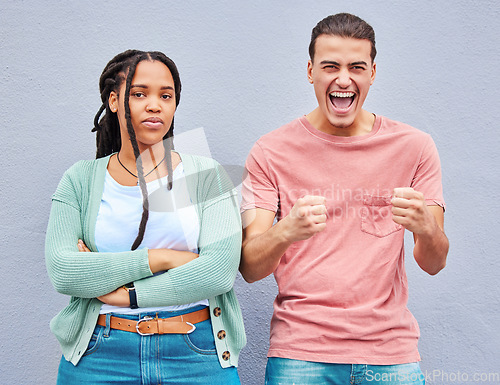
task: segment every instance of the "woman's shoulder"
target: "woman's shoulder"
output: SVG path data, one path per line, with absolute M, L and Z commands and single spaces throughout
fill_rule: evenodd
M 212 158 L 198 155 L 186 154 L 179 153 L 183 167 L 185 175 L 194 176 L 198 179 L 198 182 L 210 180 L 214 178 L 225 178 L 227 173 L 224 168 L 219 162 Z
M 216 191 L 217 195 L 234 190 L 234 184 L 226 171 L 222 165 L 214 159 L 208 157 L 181 153 L 180 155 L 187 181 L 188 181 L 199 188 L 201 187 L 201 191 Z
M 78 161 L 68 168 L 64 174 L 64 177 L 68 177 L 72 179 L 85 179 L 90 176 L 92 176 L 97 169 L 104 167 L 108 164 L 109 156 L 104 157 L 96 159 L 88 160 L 80 160 Z
M 77 193 L 83 191 L 84 186 L 90 186 L 97 172 L 103 172 L 106 168 L 109 158 L 108 156 L 103 158 L 88 160 L 82 160 L 78 161 L 68 168 L 63 175 L 53 196 L 55 198 L 62 196 L 69 195 L 73 196 L 75 192 Z
M 184 169 L 190 171 L 196 172 L 197 171 L 216 168 L 221 165 L 214 159 L 209 157 L 198 155 L 178 153 L 180 157 L 183 164 Z

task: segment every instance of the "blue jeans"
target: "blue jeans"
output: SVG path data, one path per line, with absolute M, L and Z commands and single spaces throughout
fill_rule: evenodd
M 409 364 L 389 365 L 338 364 L 303 361 L 272 357 L 268 358 L 266 370 L 266 385 L 356 385 L 421 385 L 425 384 L 425 379 L 418 362 Z
M 136 333 L 109 328 L 109 317 L 107 317 L 107 327 L 96 325 L 92 338 L 84 355 L 76 366 L 62 358 L 59 368 L 57 383 L 61 385 L 98 384 L 232 384 L 240 384 L 237 369 L 233 367 L 223 369 L 220 365 L 216 352 L 210 319 L 196 324 L 196 329 L 190 334 L 170 334 L 143 336 Z M 204 308 L 199 306 L 188 310 L 169 312 L 157 312 L 159 318 L 168 318 Z M 116 315 L 120 317 L 137 320 L 147 315 L 154 317 L 156 313 L 142 313 L 139 315 Z

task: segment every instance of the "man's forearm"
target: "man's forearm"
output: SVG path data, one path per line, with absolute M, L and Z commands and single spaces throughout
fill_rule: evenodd
M 446 260 L 449 248 L 449 241 L 445 234 L 436 223 L 436 229 L 434 233 L 430 235 L 416 235 L 414 251 L 414 257 L 420 267 L 430 275 L 435 275 L 444 268 L 446 264 Z
M 308 239 L 317 233 L 323 231 L 326 227 L 326 201 L 324 197 L 316 196 L 304 196 L 296 201 L 289 214 L 272 226 L 275 213 L 270 211 L 259 209 L 245 213 L 243 223 L 248 225 L 243 231 L 243 239 L 242 256 L 240 264 L 240 271 L 247 282 L 253 282 L 264 278 L 274 272 L 287 248 L 294 242 Z
M 263 233 L 249 238 L 243 242 L 242 251 L 242 255 L 240 265 L 240 271 L 245 280 L 250 283 L 264 278 L 274 272 L 279 263 L 281 258 L 292 242 L 286 239 L 286 237 L 282 234 L 280 222 L 279 222 Z

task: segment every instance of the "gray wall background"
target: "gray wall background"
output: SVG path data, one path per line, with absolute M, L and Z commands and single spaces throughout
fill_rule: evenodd
M 432 135 L 441 154 L 447 210 L 445 225 L 451 244 L 447 268 L 434 278 L 419 270 L 411 255 L 411 237 L 407 237 L 407 267 L 410 284 L 410 306 L 421 327 L 420 349 L 429 384 L 497 383 L 500 363 L 499 310 L 500 301 L 498 244 L 499 232 L 499 88 L 499 3 L 493 0 L 397 1 L 158 1 L 2 1 L 0 7 L 1 88 L 0 109 L 2 147 L 1 168 L 1 273 L 0 382 L 4 384 L 54 384 L 61 350 L 48 328 L 49 321 L 69 300 L 54 291 L 47 277 L 44 260 L 44 239 L 51 197 L 63 172 L 77 160 L 94 158 L 94 134 L 90 133 L 95 112 L 99 108 L 98 77 L 109 58 L 128 48 L 163 51 L 177 62 L 183 83 L 182 100 L 176 115 L 176 133 L 203 127 L 213 157 L 223 164 L 242 165 L 253 143 L 263 134 L 315 108 L 314 92 L 306 77 L 307 48 L 312 27 L 326 15 L 344 11 L 355 13 L 373 25 L 377 35 L 377 77 L 365 105 L 368 110 L 411 124 Z M 272 276 L 249 286 L 238 276 L 236 287 L 245 319 L 249 342 L 241 354 L 240 374 L 244 385 L 262 384 L 272 305 L 276 290 Z

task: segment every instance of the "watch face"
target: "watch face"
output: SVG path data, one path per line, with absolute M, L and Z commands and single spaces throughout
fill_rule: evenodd
M 125 285 L 126 288 L 133 289 L 135 288 L 133 282 L 131 283 L 129 283 Z

